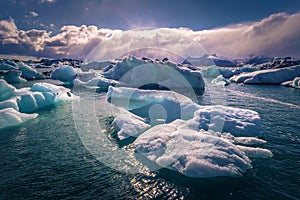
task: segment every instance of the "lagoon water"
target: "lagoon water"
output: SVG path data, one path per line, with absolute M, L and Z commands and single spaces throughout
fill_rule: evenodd
M 104 150 L 96 159 L 87 148 L 79 134 L 74 121 L 74 105 L 67 103 L 40 110 L 38 118 L 20 126 L 0 131 L 0 199 L 82 199 L 149 199 L 153 198 L 164 199 L 280 199 L 299 199 L 300 167 L 300 90 L 278 86 L 266 85 L 243 85 L 231 84 L 226 90 L 226 104 L 230 106 L 255 110 L 260 113 L 267 143 L 262 146 L 273 152 L 273 157 L 269 159 L 253 159 L 253 169 L 248 170 L 241 178 L 220 177 L 216 178 L 187 178 L 169 170 L 163 169 L 154 172 L 131 174 L 119 171 L 106 165 L 101 159 L 111 159 L 115 147 L 99 145 L 99 148 L 111 148 L 106 154 Z M 104 108 L 105 93 L 96 93 L 82 89 L 72 91 L 83 99 L 94 101 L 95 105 L 90 106 Z M 209 104 L 209 91 L 204 96 L 201 103 Z M 100 119 L 107 116 L 101 116 L 101 112 L 96 112 L 96 117 Z M 108 133 L 100 132 L 102 136 Z M 85 109 L 90 109 L 87 104 Z

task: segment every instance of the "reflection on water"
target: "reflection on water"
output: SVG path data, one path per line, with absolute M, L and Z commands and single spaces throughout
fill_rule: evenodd
M 136 160 L 128 161 L 118 154 L 120 147 L 113 140 L 108 138 L 108 130 L 102 127 L 93 131 L 92 120 L 97 119 L 98 126 L 102 125 L 103 116 L 108 116 L 112 108 L 104 105 L 105 94 L 78 90 L 74 92 L 84 99 L 91 99 L 95 104 L 85 104 L 85 110 L 77 110 L 79 114 L 74 117 L 74 105 L 69 103 L 39 111 L 39 118 L 19 127 L 7 129 L 0 132 L 0 191 L 0 199 L 43 199 L 47 198 L 94 199 L 187 199 L 256 199 L 268 199 L 272 198 L 289 199 L 299 199 L 299 174 L 300 164 L 299 159 L 300 127 L 299 122 L 300 114 L 299 110 L 287 104 L 299 105 L 300 90 L 275 86 L 242 86 L 231 83 L 226 92 L 227 99 L 226 103 L 231 106 L 252 109 L 260 113 L 266 134 L 265 138 L 267 142 L 264 147 L 271 150 L 275 156 L 270 159 L 257 159 L 253 161 L 254 168 L 250 170 L 240 178 L 208 178 L 204 179 L 188 178 L 169 170 L 163 169 L 151 173 L 143 168 L 139 168 L 140 162 Z M 93 142 L 99 142 L 96 156 L 87 150 L 87 145 L 83 141 L 81 136 L 86 131 L 84 135 L 95 134 L 99 140 Z M 118 167 L 125 167 L 129 163 L 138 169 L 140 173 L 128 173 L 111 167 L 107 164 L 121 157 Z M 204 95 L 201 102 L 209 104 L 208 95 Z M 86 109 L 93 109 L 94 115 L 91 119 Z M 91 128 L 89 133 L 86 127 L 89 122 Z M 130 155 L 130 148 L 125 150 Z M 111 142 L 105 145 L 102 141 Z M 83 133 L 79 133 L 78 129 L 82 129 Z M 77 124 L 80 118 L 82 124 Z M 271 102 L 266 99 L 273 99 Z

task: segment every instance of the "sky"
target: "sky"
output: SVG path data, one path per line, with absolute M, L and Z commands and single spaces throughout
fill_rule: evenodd
M 101 48 L 101 42 L 112 41 L 104 47 L 114 49 L 118 47 L 112 45 L 127 43 L 134 44 L 130 46 L 142 48 L 152 46 L 158 48 L 167 47 L 176 52 L 182 52 L 182 48 L 187 52 L 195 51 L 195 45 L 187 45 L 177 44 L 165 46 L 155 40 L 171 40 L 166 42 L 174 42 L 171 37 L 178 39 L 178 35 L 182 35 L 185 39 L 189 37 L 190 43 L 198 42 L 209 53 L 214 53 L 233 58 L 257 55 L 276 56 L 293 56 L 300 59 L 300 39 L 299 35 L 300 27 L 300 1 L 296 0 L 228 0 L 224 1 L 210 0 L 206 1 L 200 0 L 187 0 L 181 1 L 163 0 L 40 0 L 0 0 L 0 54 L 10 54 L 58 58 L 65 57 L 83 59 L 96 47 Z M 150 35 L 143 30 L 151 26 L 155 31 L 156 37 L 147 37 L 147 45 L 140 33 Z M 122 51 L 130 50 L 129 46 Z M 165 34 L 166 30 L 170 33 Z

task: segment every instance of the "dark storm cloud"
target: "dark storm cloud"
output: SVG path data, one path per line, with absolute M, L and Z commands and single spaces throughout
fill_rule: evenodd
M 300 41 L 299 35 L 300 29 L 298 25 L 300 20 L 300 14 L 289 15 L 285 13 L 277 13 L 257 22 L 233 25 L 226 27 L 209 30 L 198 31 L 194 31 L 184 28 L 165 28 L 125 31 L 110 29 L 100 29 L 95 26 L 88 26 L 84 25 L 80 26 L 63 26 L 58 34 L 54 34 L 50 31 L 33 29 L 28 31 L 18 29 L 13 19 L 0 21 L 0 32 L 1 44 L 9 49 L 13 47 L 16 52 L 23 52 L 29 55 L 36 55 L 54 57 L 60 57 L 85 58 L 96 45 L 102 49 L 106 49 L 108 57 L 118 56 L 126 53 L 134 49 L 153 47 L 166 49 L 182 55 L 193 55 L 197 52 L 198 42 L 210 53 L 215 53 L 233 58 L 244 57 L 251 55 L 286 56 L 292 56 L 300 58 L 300 51 L 299 53 Z M 1 51 L 6 48 L 0 49 Z

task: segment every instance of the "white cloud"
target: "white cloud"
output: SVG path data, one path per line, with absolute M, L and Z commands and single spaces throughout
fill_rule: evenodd
M 29 15 L 32 17 L 37 17 L 39 14 L 37 12 L 31 11 L 30 10 Z
M 196 57 L 204 54 L 202 47 L 209 53 L 214 53 L 233 58 L 237 58 L 248 57 L 252 55 L 281 56 L 293 56 L 300 59 L 300 36 L 299 38 L 300 28 L 299 24 L 300 18 L 300 14 L 289 15 L 285 13 L 279 13 L 270 16 L 258 22 L 233 25 L 226 27 L 209 30 L 195 31 L 183 28 L 177 29 L 164 28 L 152 30 L 125 31 L 121 34 L 114 37 L 111 41 L 100 44 L 98 48 L 89 56 L 92 58 L 108 58 L 117 56 L 138 48 L 149 47 L 161 48 L 166 49 L 183 56 L 192 56 Z
M 245 57 L 251 55 L 261 55 L 278 56 L 291 55 L 300 58 L 299 48 L 300 46 L 300 39 L 299 35 L 300 29 L 299 23 L 300 19 L 300 14 L 288 15 L 284 13 L 271 15 L 271 16 L 258 22 L 232 27 L 228 27 L 205 31 L 195 32 L 195 36 L 209 52 L 215 52 L 222 55 L 233 57 Z
M 0 23 L 0 40 L 2 44 L 17 44 L 19 43 L 18 36 L 18 30 L 13 19 L 8 19 L 10 20 L 1 20 Z
M 183 56 L 199 56 L 204 54 L 201 44 L 208 53 L 215 53 L 229 57 L 247 57 L 251 55 L 284 56 L 290 55 L 300 59 L 300 39 L 299 35 L 300 29 L 299 23 L 300 19 L 300 14 L 289 15 L 284 13 L 278 13 L 270 16 L 258 22 L 254 22 L 209 30 L 198 31 L 194 31 L 184 28 L 166 28 L 126 31 L 105 29 L 100 29 L 95 26 L 63 26 L 58 34 L 54 35 L 49 31 L 32 29 L 27 31 L 21 30 L 17 28 L 13 19 L 0 21 L 0 41 L 3 45 L 16 44 L 25 53 L 30 54 L 29 48 L 36 55 L 57 57 L 58 56 L 84 59 L 88 55 L 88 57 L 109 58 L 113 58 L 136 49 L 153 47 L 164 49 Z
M 38 0 L 38 3 L 55 3 L 57 1 L 55 0 Z

